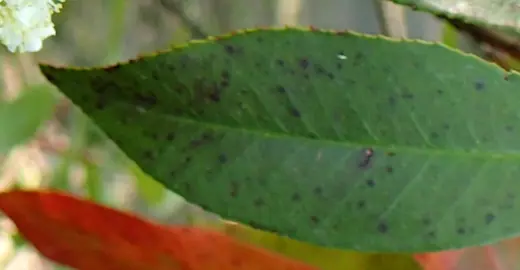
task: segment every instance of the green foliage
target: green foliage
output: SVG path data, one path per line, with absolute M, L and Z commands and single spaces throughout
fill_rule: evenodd
M 484 244 L 518 234 L 519 217 L 515 214 L 520 206 L 514 192 L 518 187 L 519 112 L 513 101 L 520 98 L 518 73 L 507 74 L 496 66 L 440 45 L 411 41 L 398 42 L 383 38 L 353 34 L 288 29 L 284 30 L 260 30 L 194 44 L 111 67 L 88 69 L 69 69 L 43 65 L 40 70 L 76 104 L 132 159 L 148 174 L 188 200 L 227 218 L 318 245 L 364 251 L 430 251 Z
M 0 136 L 0 155 L 8 152 L 11 148 L 23 143 L 32 138 L 44 122 L 51 118 L 57 99 L 53 92 L 53 89 L 48 85 L 32 85 L 22 90 L 21 94 L 14 100 L 10 102 L 0 101 L 0 125 L 1 129 Z
M 406 5 L 418 10 L 441 15 L 451 18 L 459 18 L 470 23 L 475 23 L 488 26 L 494 26 L 504 29 L 518 31 L 520 19 L 519 11 L 520 7 L 520 0 L 389 0 L 399 4 Z

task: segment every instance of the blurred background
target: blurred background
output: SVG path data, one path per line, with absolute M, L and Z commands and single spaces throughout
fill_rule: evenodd
M 101 66 L 132 58 L 210 35 L 217 35 L 238 29 L 265 26 L 297 25 L 340 30 L 346 29 L 371 34 L 382 33 L 388 35 L 438 41 L 449 41 L 452 45 L 480 55 L 485 55 L 485 48 L 467 36 L 458 34 L 450 25 L 428 14 L 371 0 L 149 0 L 130 1 L 123 0 L 68 0 L 64 5 L 64 9 L 54 17 L 57 35 L 44 43 L 44 49 L 35 55 L 15 55 L 7 53 L 3 48 L 0 54 L 0 76 L 2 83 L 0 94 L 0 140 L 7 140 L 17 145 L 13 148 L 0 148 L 0 188 L 4 190 L 17 185 L 25 188 L 48 187 L 59 188 L 116 208 L 135 212 L 162 223 L 188 223 L 214 218 L 153 181 L 115 148 L 95 126 L 65 98 L 55 91 L 55 99 L 50 99 L 48 105 L 53 107 L 44 113 L 33 108 L 44 105 L 42 100 L 29 95 L 10 111 L 9 117 L 2 117 L 2 108 L 7 108 L 7 103 L 24 96 L 24 91 L 32 85 L 45 81 L 34 63 L 43 62 L 59 65 L 84 66 Z M 5 218 L 0 223 L 0 269 L 13 270 L 57 269 L 58 267 L 42 258 L 17 236 L 14 226 Z M 34 125 L 22 127 L 21 131 L 14 128 L 21 122 Z

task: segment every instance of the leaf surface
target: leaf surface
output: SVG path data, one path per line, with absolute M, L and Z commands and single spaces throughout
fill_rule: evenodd
M 55 261 L 79 270 L 105 269 L 110 270 L 143 270 L 147 269 L 166 270 L 219 270 L 223 269 L 238 270 L 263 270 L 267 269 L 280 270 L 310 270 L 317 269 L 303 264 L 236 241 L 229 237 L 215 231 L 188 227 L 167 227 L 152 223 L 134 216 L 61 193 L 42 191 L 12 191 L 0 194 L 0 210 L 13 220 L 21 234 L 29 241 L 45 256 Z
M 450 18 L 458 18 L 470 23 L 475 23 L 498 27 L 510 30 L 514 30 L 518 32 L 520 27 L 520 0 L 389 0 L 398 4 L 407 5 L 419 10 L 437 14 L 444 15 Z
M 57 98 L 53 95 L 50 85 L 34 85 L 23 89 L 19 96 L 11 102 L 0 102 L 0 155 L 4 154 L 14 147 L 27 141 L 35 134 L 42 124 L 52 116 L 54 105 L 56 104 Z
M 300 240 L 323 246 L 374 252 L 401 251 L 423 252 L 482 244 L 517 235 L 520 229 L 520 201 L 514 191 L 520 189 L 520 106 L 520 76 L 516 73 L 508 74 L 496 66 L 438 44 L 410 41 L 399 42 L 381 38 L 355 34 L 288 29 L 251 31 L 194 44 L 111 67 L 88 69 L 71 69 L 41 65 L 42 72 L 76 104 L 148 174 L 188 200 L 231 220 Z

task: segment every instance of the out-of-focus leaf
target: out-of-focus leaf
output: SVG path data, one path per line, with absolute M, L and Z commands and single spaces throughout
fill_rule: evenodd
M 215 231 L 200 228 L 182 227 L 167 227 L 152 223 L 134 216 L 61 193 L 41 191 L 13 191 L 0 194 L 0 209 L 13 220 L 21 234 L 45 256 L 55 261 L 79 270 L 105 269 L 110 270 L 236 270 L 317 270 L 317 269 L 267 251 L 247 245 Z
M 421 11 L 444 15 L 451 18 L 459 18 L 470 23 L 476 23 L 488 26 L 493 26 L 511 30 L 519 31 L 520 25 L 520 0 L 390 0 L 396 3 L 410 6 Z
M 413 257 L 420 263 L 424 270 L 452 270 L 458 263 L 460 257 L 464 250 L 458 250 L 454 251 L 447 251 L 431 253 L 417 254 Z
M 514 236 L 520 232 L 520 198 L 511 192 L 520 188 L 520 107 L 514 102 L 520 99 L 520 77 L 518 73 L 508 73 L 494 65 L 442 45 L 412 41 L 398 41 L 358 34 L 290 29 L 248 31 L 193 44 L 106 68 L 72 69 L 41 65 L 42 73 L 89 116 L 143 171 L 189 201 L 230 220 L 317 245 L 369 252 L 425 252 L 484 244 Z
M 50 85 L 29 85 L 27 89 L 23 89 L 19 96 L 11 102 L 4 102 L 0 103 L 0 154 L 4 154 L 13 147 L 27 141 L 33 137 L 43 123 L 49 119 L 52 115 L 54 106 L 57 100 Z
M 443 25 L 443 29 L 442 42 L 446 45 L 453 48 L 458 48 L 458 41 L 459 35 L 457 30 L 452 26 L 448 23 L 444 23 Z
M 153 179 L 148 175 L 141 170 L 135 163 L 129 161 L 129 168 L 135 178 L 136 182 L 137 190 L 139 194 L 148 204 L 152 205 L 156 205 L 164 201 L 166 194 L 166 190 L 163 185 Z
M 414 256 L 421 265 L 424 270 L 507 270 L 520 269 L 520 240 L 517 238 L 515 239 L 506 240 L 496 244 L 480 247 L 472 247 L 458 250 L 419 254 Z
M 275 251 L 284 255 L 307 263 L 315 266 L 322 270 L 341 270 L 345 269 L 354 270 L 422 270 L 420 266 L 411 255 L 401 254 L 374 254 L 325 248 L 311 245 L 306 243 L 294 240 L 271 233 L 255 229 L 245 225 L 227 221 L 223 221 L 223 224 L 209 223 L 202 225 L 219 229 L 227 235 L 251 244 Z
M 91 162 L 84 162 L 83 167 L 84 165 L 86 176 L 85 183 L 87 190 L 88 197 L 92 200 L 98 202 L 103 202 L 104 198 L 103 185 L 98 165 Z

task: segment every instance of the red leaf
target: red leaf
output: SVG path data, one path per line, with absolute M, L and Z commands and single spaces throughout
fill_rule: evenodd
M 459 261 L 460 257 L 464 251 L 462 250 L 455 250 L 451 251 L 445 251 L 441 252 L 429 253 L 418 254 L 414 255 L 415 258 L 423 268 L 423 270 L 453 270 Z
M 152 270 L 241 270 L 314 270 L 318 269 L 237 241 L 218 232 L 205 229 L 186 227 L 168 227 L 152 223 L 134 216 L 61 193 L 46 191 L 13 191 L 0 194 L 0 209 L 15 222 L 21 234 L 29 241 L 45 256 L 55 261 L 80 270 Z

